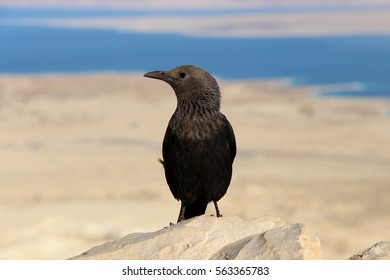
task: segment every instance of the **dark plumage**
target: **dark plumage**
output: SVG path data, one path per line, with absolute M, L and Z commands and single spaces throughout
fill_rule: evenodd
M 182 202 L 178 222 L 187 219 L 204 214 L 208 203 L 213 201 L 216 209 L 216 215 L 221 217 L 217 203 L 225 194 L 229 186 L 232 174 L 232 166 L 236 153 L 235 137 L 230 123 L 220 111 L 221 94 L 216 80 L 207 72 L 202 69 L 189 65 L 182 65 L 167 71 L 155 71 L 147 73 L 143 76 L 165 81 L 174 89 L 177 99 L 177 107 L 168 124 L 163 143 L 163 164 L 167 182 L 174 197 Z

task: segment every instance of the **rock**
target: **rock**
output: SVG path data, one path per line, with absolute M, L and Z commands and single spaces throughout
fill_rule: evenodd
M 212 257 L 212 259 L 249 259 L 290 260 L 315 259 L 321 259 L 320 240 L 308 232 L 305 228 L 303 224 L 294 224 L 292 225 L 286 225 L 269 230 L 261 234 L 257 234 L 240 240 L 223 248 Z
M 94 247 L 82 254 L 69 259 L 153 259 L 199 259 L 321 259 L 320 240 L 308 232 L 303 224 L 288 224 L 280 219 L 268 216 L 245 221 L 238 217 L 210 217 L 203 215 L 151 233 L 132 233 L 118 240 Z
M 390 260 L 390 242 L 381 241 L 366 249 L 356 254 L 349 258 L 351 260 Z

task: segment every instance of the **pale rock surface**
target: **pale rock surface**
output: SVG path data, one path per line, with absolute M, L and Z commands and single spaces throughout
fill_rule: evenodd
M 132 233 L 118 240 L 94 247 L 82 254 L 70 259 L 203 259 L 321 259 L 320 240 L 309 232 L 303 224 L 288 224 L 280 219 L 269 216 L 245 221 L 238 217 L 224 217 L 220 218 L 210 217 L 203 215 L 154 232 L 146 233 Z
M 390 260 L 390 242 L 381 241 L 366 249 L 350 257 L 350 260 Z

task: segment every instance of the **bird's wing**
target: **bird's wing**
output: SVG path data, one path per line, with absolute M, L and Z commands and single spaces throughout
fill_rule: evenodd
M 170 126 L 168 126 L 164 137 L 162 150 L 163 154 L 163 157 L 164 161 L 167 160 L 167 156 L 168 157 L 172 154 L 174 146 L 175 146 L 176 142 L 176 137 L 173 136 Z
M 231 154 L 232 161 L 232 163 L 234 159 L 237 151 L 236 144 L 235 135 L 232 127 L 230 123 L 224 115 L 225 122 L 227 126 L 226 132 L 227 131 L 226 135 L 227 139 L 227 143 Z
M 172 131 L 171 127 L 168 126 L 164 137 L 162 150 L 166 180 L 174 197 L 178 200 L 178 194 L 177 192 L 178 184 L 175 167 L 174 167 L 177 160 L 177 154 L 176 149 L 178 145 L 178 140 Z

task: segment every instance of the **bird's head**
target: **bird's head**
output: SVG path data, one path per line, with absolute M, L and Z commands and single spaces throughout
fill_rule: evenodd
M 196 103 L 208 106 L 208 105 L 219 108 L 220 100 L 220 93 L 218 84 L 214 77 L 210 75 L 207 71 L 192 65 L 182 65 L 167 71 L 154 71 L 146 73 L 144 77 L 152 78 L 162 80 L 168 83 L 174 90 L 179 102 L 182 100 L 196 102 Z

